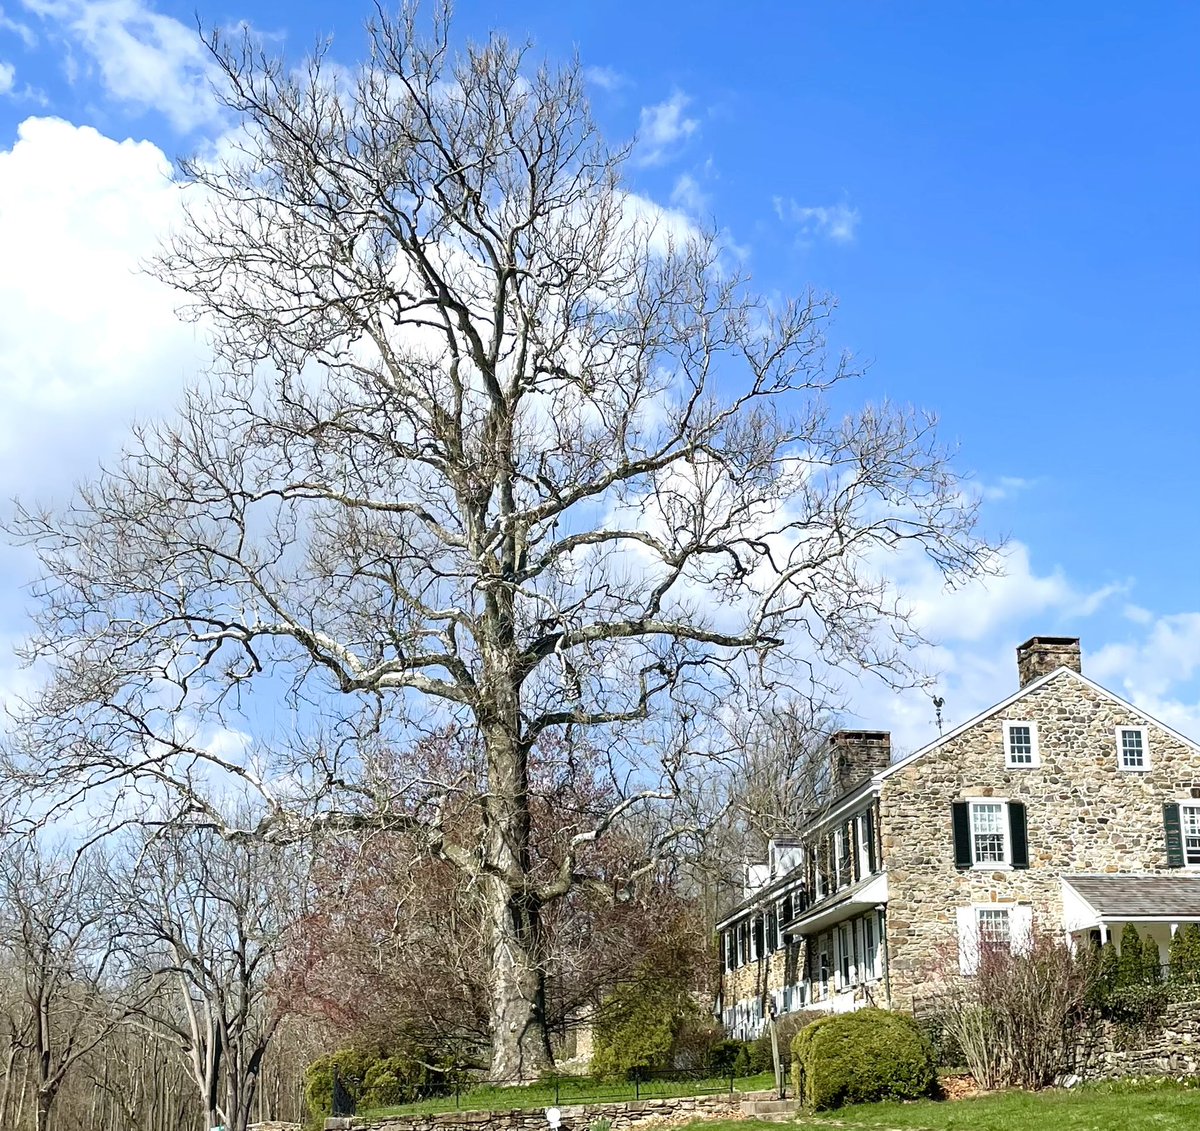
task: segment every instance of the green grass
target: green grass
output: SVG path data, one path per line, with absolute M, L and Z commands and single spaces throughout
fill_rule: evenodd
M 637 1085 L 620 1081 L 606 1082 L 580 1078 L 562 1077 L 559 1082 L 557 1097 L 554 1085 L 541 1083 L 512 1087 L 480 1086 L 456 1096 L 439 1097 L 415 1103 L 361 1112 L 363 1118 L 432 1113 L 459 1110 L 489 1110 L 496 1111 L 543 1108 L 553 1106 L 675 1097 L 729 1091 L 729 1077 L 704 1080 L 667 1081 L 656 1080 Z M 774 1078 L 770 1072 L 736 1079 L 733 1085 L 738 1092 L 764 1091 L 774 1087 Z
M 1037 1093 L 1009 1092 L 951 1102 L 926 1101 L 861 1105 L 826 1113 L 803 1115 L 791 1126 L 798 1128 L 833 1131 L 839 1127 L 860 1128 L 875 1131 L 1169 1131 L 1200 1126 L 1200 1088 L 1173 1081 L 1134 1082 L 1122 1081 L 1065 1090 L 1049 1090 Z M 696 1131 L 779 1131 L 780 1125 L 749 1121 L 695 1124 Z

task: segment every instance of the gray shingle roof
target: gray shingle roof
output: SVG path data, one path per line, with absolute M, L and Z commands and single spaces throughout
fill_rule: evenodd
M 1167 919 L 1173 917 L 1200 918 L 1200 876 L 1159 874 L 1149 875 L 1107 874 L 1103 875 L 1068 875 L 1063 878 L 1101 917 L 1159 917 Z

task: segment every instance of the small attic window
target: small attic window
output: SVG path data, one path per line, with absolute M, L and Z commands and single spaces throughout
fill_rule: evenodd
M 1003 729 L 1005 753 L 1005 763 L 1007 768 L 1028 768 L 1040 766 L 1037 726 L 1036 722 L 1013 720 L 1003 722 Z
M 1118 768 L 1123 771 L 1132 772 L 1143 772 L 1150 769 L 1150 757 L 1147 738 L 1147 728 L 1140 726 L 1117 727 L 1116 737 Z

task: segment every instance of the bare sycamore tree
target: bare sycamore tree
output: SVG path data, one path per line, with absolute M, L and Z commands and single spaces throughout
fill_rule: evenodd
M 303 916 L 307 886 L 303 853 L 250 839 L 229 842 L 207 829 L 181 828 L 142 839 L 131 872 L 118 881 L 129 889 L 126 897 L 126 939 L 139 950 L 139 969 L 161 991 L 148 998 L 138 1013 L 152 1034 L 168 1040 L 183 1056 L 208 1126 L 244 1131 L 251 1119 L 264 1058 L 285 1010 L 273 982 L 278 957 L 295 923 Z
M 641 868 L 682 834 L 670 806 L 695 781 L 694 763 L 718 753 L 721 711 L 734 700 L 857 665 L 903 681 L 912 629 L 883 572 L 890 551 L 926 552 L 952 582 L 985 566 L 990 554 L 927 418 L 884 406 L 837 417 L 826 397 L 849 373 L 825 354 L 826 299 L 763 302 L 727 267 L 715 238 L 662 218 L 621 184 L 624 151 L 607 148 L 590 119 L 578 66 L 534 68 L 501 38 L 453 53 L 442 15 L 424 39 L 409 12 L 371 24 L 368 62 L 351 71 L 315 56 L 300 71 L 246 43 L 211 38 L 226 105 L 244 127 L 218 157 L 183 165 L 192 209 L 156 269 L 211 332 L 218 361 L 212 378 L 187 392 L 177 419 L 137 429 L 123 460 L 58 513 L 20 510 L 14 529 L 44 563 L 39 629 L 27 652 L 53 674 L 22 720 L 23 748 L 8 751 L 9 780 L 63 802 L 99 789 L 123 818 L 140 788 L 151 820 L 203 822 L 227 834 L 286 840 L 323 825 L 378 824 L 418 835 L 425 851 L 459 869 L 480 894 L 489 942 L 493 1077 L 530 1077 L 550 1062 L 544 1019 L 544 913 L 588 878 L 596 846 L 639 806 L 653 814 Z M 571 838 L 548 877 L 531 869 L 530 767 L 548 737 L 583 735 L 606 754 L 620 800 Z M 428 728 L 455 726 L 478 744 L 479 771 L 461 778 L 390 758 Z M 254 828 L 229 829 L 218 800 L 236 787 L 259 795 L 268 813 Z M 473 840 L 447 836 L 442 814 L 463 803 L 477 811 Z

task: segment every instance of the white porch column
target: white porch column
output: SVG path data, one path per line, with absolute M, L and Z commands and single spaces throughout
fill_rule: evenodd
M 1107 924 L 1105 922 L 1101 921 L 1099 925 L 1100 935 L 1102 945 L 1106 944 L 1109 940 Z

